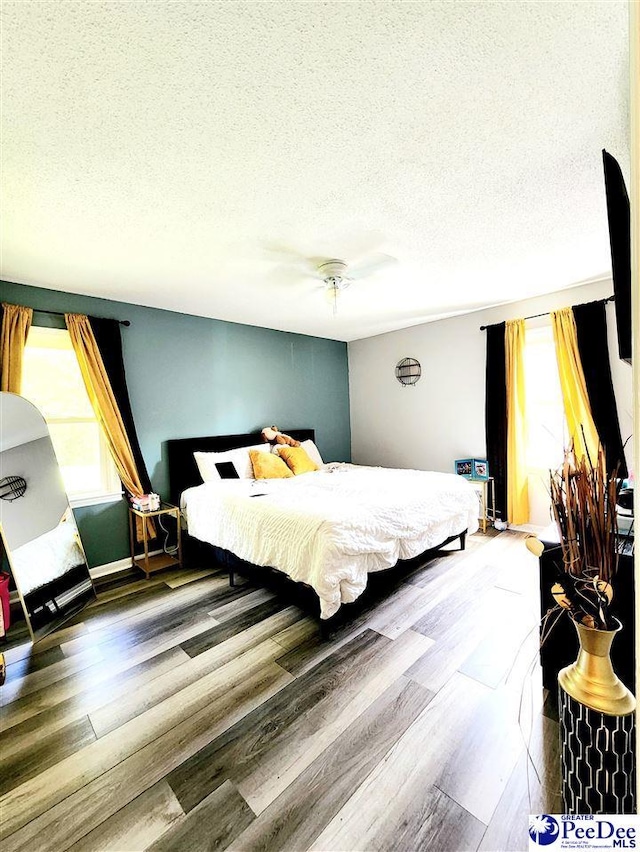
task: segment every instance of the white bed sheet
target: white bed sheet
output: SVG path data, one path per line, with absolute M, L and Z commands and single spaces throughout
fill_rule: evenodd
M 478 529 L 478 496 L 466 480 L 453 474 L 359 466 L 334 462 L 316 472 L 282 480 L 222 480 L 193 487 L 183 493 L 181 500 L 189 534 L 202 541 L 221 547 L 256 565 L 277 568 L 295 580 L 309 584 L 319 595 L 322 619 L 331 617 L 343 603 L 354 601 L 365 590 L 368 573 L 390 568 L 400 559 L 411 558 L 466 529 L 471 533 Z

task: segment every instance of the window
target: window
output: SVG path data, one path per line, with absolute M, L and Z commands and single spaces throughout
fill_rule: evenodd
M 32 327 L 29 332 L 23 360 L 22 394 L 39 408 L 47 422 L 65 486 L 70 499 L 76 504 L 88 504 L 119 498 L 122 490 L 116 470 L 87 394 L 68 331 L 64 329 Z
M 541 325 L 526 328 L 524 364 L 527 422 L 527 435 L 526 458 L 528 473 L 528 487 L 530 514 L 529 522 L 540 527 L 546 527 L 552 519 L 549 492 L 549 471 L 557 469 L 562 463 L 565 447 L 568 441 L 568 434 L 559 379 L 552 328 L 547 320 Z
M 568 436 L 558 372 L 552 327 L 548 323 L 540 327 L 526 328 L 524 362 L 527 420 L 527 444 L 526 457 L 529 470 L 547 472 L 562 465 L 564 449 L 568 441 Z

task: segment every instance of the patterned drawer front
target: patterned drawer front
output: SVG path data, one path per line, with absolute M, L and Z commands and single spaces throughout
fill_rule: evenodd
M 560 734 L 562 751 L 563 795 L 564 812 L 571 814 L 635 814 L 635 713 L 620 717 L 606 715 L 588 708 L 575 700 L 563 690 L 559 689 Z

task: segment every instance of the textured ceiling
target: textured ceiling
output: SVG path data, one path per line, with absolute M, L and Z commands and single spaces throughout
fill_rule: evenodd
M 3 1 L 3 276 L 15 281 L 348 341 L 438 317 L 558 289 L 607 273 L 610 265 L 600 150 L 606 146 L 628 174 L 627 2 L 116 2 L 10 2 Z M 286 247 L 310 256 L 351 257 L 372 248 L 396 256 L 399 262 L 376 276 L 353 284 L 341 298 L 337 318 L 312 279 L 305 279 L 273 249 Z

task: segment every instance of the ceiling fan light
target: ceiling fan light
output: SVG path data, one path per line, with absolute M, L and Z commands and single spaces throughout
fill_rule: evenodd
M 324 296 L 328 304 L 331 305 L 334 318 L 337 316 L 338 308 L 338 297 L 340 293 L 340 289 L 338 286 L 327 284 L 324 291 Z
M 326 300 L 329 304 L 334 304 L 340 294 L 340 288 L 329 284 L 324 288 L 324 296 Z

